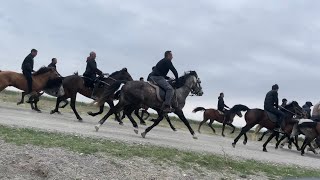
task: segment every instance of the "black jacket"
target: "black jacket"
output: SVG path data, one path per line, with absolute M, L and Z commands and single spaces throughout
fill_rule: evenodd
M 310 106 L 309 106 L 306 104 L 302 106 L 302 108 L 307 114 L 307 118 L 310 119 L 311 117 L 311 110 Z
M 223 98 L 219 96 L 218 101 L 218 110 L 223 111 L 225 107 L 229 108 L 226 104 L 225 106 L 224 99 Z
M 34 58 L 31 53 L 24 59 L 24 60 L 22 64 L 22 68 L 21 66 L 22 71 L 31 72 L 35 71 L 33 70 L 34 66 L 34 61 L 33 57 Z
M 269 91 L 266 95 L 264 103 L 264 108 L 265 110 L 277 108 L 278 110 L 278 92 L 273 90 Z
M 52 63 L 51 62 L 48 66 L 48 67 L 52 67 L 52 68 L 56 69 L 56 64 Z
M 178 75 L 177 71 L 170 60 L 163 58 L 165 59 L 160 60 L 156 65 L 151 74 L 153 76 L 161 76 L 165 78 L 167 78 L 167 75 L 169 71 L 170 69 L 174 75 L 176 79 L 178 79 Z
M 88 58 L 87 63 L 86 69 L 83 75 L 86 76 L 93 77 L 91 76 L 101 75 L 103 74 L 102 71 L 101 71 L 97 68 L 97 64 L 95 60 L 91 59 L 89 59 Z

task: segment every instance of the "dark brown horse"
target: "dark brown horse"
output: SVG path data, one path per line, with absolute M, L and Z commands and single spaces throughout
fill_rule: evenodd
M 253 127 L 258 124 L 263 127 L 267 128 L 269 130 L 273 130 L 275 129 L 277 124 L 275 122 L 271 121 L 269 117 L 265 111 L 261 109 L 249 109 L 245 115 L 245 117 L 246 125 L 242 128 L 240 134 L 235 138 L 233 143 L 232 144 L 233 147 L 235 147 L 238 141 L 243 134 L 245 137 L 243 143 L 246 144 L 248 139 L 246 133 Z M 289 135 L 291 134 L 292 127 L 294 123 L 296 123 L 297 122 L 293 120 L 294 115 L 298 114 L 302 116 L 303 112 L 302 109 L 296 101 L 293 101 L 287 105 L 281 110 L 285 113 L 284 124 L 285 122 L 285 127 L 284 132 Z M 266 146 L 269 142 L 270 141 L 276 136 L 277 132 L 273 131 L 273 133 L 263 145 L 263 151 L 267 152 Z
M 220 113 L 218 110 L 214 109 L 206 109 L 202 107 L 198 107 L 193 110 L 193 113 L 195 113 L 199 111 L 204 111 L 203 117 L 203 121 L 201 121 L 199 125 L 198 131 L 200 134 L 200 130 L 201 126 L 209 120 L 208 126 L 213 130 L 213 133 L 215 133 L 215 130 L 212 125 L 214 121 L 215 121 L 219 122 L 223 124 L 222 132 L 222 136 L 226 136 L 224 134 L 225 125 L 228 125 L 233 128 L 232 132 L 230 133 L 234 133 L 235 129 L 235 128 L 232 123 L 234 118 L 236 115 L 240 117 L 242 117 L 242 115 L 241 111 L 245 111 L 249 110 L 249 108 L 243 105 L 235 105 L 234 107 L 229 110 L 227 119 L 225 119 L 225 115 Z
M 9 86 L 12 86 L 18 89 L 25 91 L 27 91 L 28 88 L 26 79 L 22 73 L 18 73 L 10 71 L 1 71 L 0 74 L 0 92 Z M 42 67 L 32 75 L 33 82 L 32 85 L 32 91 L 34 92 L 38 92 L 42 90 L 46 85 L 48 81 L 48 80 L 56 78 L 59 76 L 55 69 L 46 67 Z

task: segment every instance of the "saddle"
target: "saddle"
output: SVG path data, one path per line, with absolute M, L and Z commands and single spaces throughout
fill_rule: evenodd
M 100 88 L 104 86 L 104 83 L 100 83 L 102 79 L 98 77 L 99 78 L 92 79 L 88 77 L 82 76 L 81 76 L 84 81 L 84 85 L 85 87 L 93 89 L 96 84 L 98 83 L 99 87 Z
M 156 90 L 156 94 L 157 98 L 160 102 L 164 102 L 165 98 L 165 90 L 161 88 L 161 87 L 157 85 L 157 83 L 151 80 L 147 82 L 148 84 Z M 172 82 L 168 82 L 171 84 L 172 86 Z
M 278 121 L 278 117 L 274 114 L 270 112 L 265 110 L 265 112 L 269 118 L 272 122 L 277 123 Z

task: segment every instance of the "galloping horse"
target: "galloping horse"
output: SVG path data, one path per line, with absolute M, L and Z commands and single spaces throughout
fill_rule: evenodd
M 73 75 L 71 76 L 65 77 L 62 82 L 62 83 L 65 93 L 64 95 L 57 98 L 56 105 L 55 109 L 51 111 L 51 115 L 52 114 L 56 112 L 59 112 L 59 105 L 61 101 L 66 99 L 71 98 L 71 100 L 70 105 L 74 113 L 79 121 L 83 120 L 82 119 L 75 108 L 76 96 L 78 92 L 88 98 L 91 98 L 92 92 L 93 90 L 85 86 L 85 83 L 83 78 L 77 75 Z M 103 79 L 103 82 L 100 83 L 104 85 L 104 86 L 108 86 L 112 85 L 115 81 L 120 80 L 132 81 L 133 80 L 130 74 L 128 73 L 126 68 L 123 68 L 122 70 L 114 72 L 108 77 Z M 88 112 L 89 115 L 94 116 L 95 116 L 102 113 L 104 108 L 104 104 L 103 103 L 100 107 L 100 111 L 96 113 Z M 103 93 L 103 87 L 100 87 L 95 90 L 95 94 L 99 97 L 100 94 Z M 106 101 L 109 104 L 110 108 L 114 106 L 112 97 Z
M 223 123 L 222 134 L 223 138 L 225 136 L 224 133 L 225 125 L 228 125 L 233 128 L 232 132 L 230 133 L 234 133 L 235 129 L 235 128 L 232 123 L 234 118 L 236 115 L 240 117 L 242 117 L 242 115 L 241 111 L 245 111 L 249 110 L 249 108 L 243 105 L 235 105 L 235 106 L 231 108 L 228 112 L 229 114 L 228 119 L 225 119 L 225 115 L 220 113 L 218 110 L 212 109 L 206 109 L 202 107 L 198 107 L 193 110 L 194 114 L 195 113 L 199 111 L 204 111 L 203 117 L 203 121 L 201 121 L 199 125 L 198 131 L 200 134 L 200 130 L 201 126 L 209 120 L 208 126 L 213 130 L 213 133 L 215 133 L 215 130 L 212 125 L 215 120 L 218 122 Z
M 274 130 L 276 127 L 276 123 L 271 121 L 269 117 L 265 111 L 261 109 L 251 109 L 246 112 L 245 117 L 246 124 L 241 130 L 241 131 L 232 144 L 233 147 L 235 147 L 238 141 L 243 134 L 245 137 L 243 143 L 246 144 L 248 139 L 246 133 L 247 132 L 253 127 L 258 124 L 270 130 Z M 296 101 L 293 101 L 287 105 L 282 110 L 285 114 L 285 119 L 284 117 L 285 125 L 286 126 L 284 130 L 287 135 L 290 135 L 293 125 L 296 121 L 292 121 L 295 114 L 299 114 L 302 115 L 303 113 L 302 109 Z M 277 132 L 274 131 L 274 132 L 263 145 L 263 151 L 267 152 L 266 146 L 271 139 L 275 136 L 276 136 Z
M 98 125 L 95 127 L 97 131 L 102 124 L 106 121 L 109 116 L 122 110 L 124 110 L 124 112 L 133 124 L 135 133 L 138 133 L 137 129 L 138 127 L 131 114 L 135 109 L 139 107 L 146 106 L 156 110 L 159 116 L 154 122 L 154 124 L 146 129 L 145 132 L 141 133 L 142 137 L 145 138 L 146 134 L 154 127 L 158 125 L 165 115 L 165 114 L 161 109 L 163 102 L 158 99 L 156 93 L 156 89 L 146 82 L 136 81 L 129 81 L 121 88 L 121 92 L 119 102 L 114 108 L 111 108 L 109 112 L 100 120 Z M 195 71 L 190 71 L 183 76 L 179 78 L 174 86 L 176 88 L 175 95 L 172 102 L 172 105 L 174 109 L 174 113 L 181 119 L 188 128 L 190 132 L 193 136 L 193 138 L 197 138 L 187 119 L 186 119 L 182 110 L 185 104 L 186 99 L 190 93 L 200 96 L 203 94 L 200 79 Z M 114 93 L 119 87 L 122 82 L 117 83 L 119 84 L 115 84 L 106 90 L 103 98 L 97 101 L 98 104 L 104 103 L 104 99 L 114 94 Z
M 9 86 L 12 86 L 23 91 L 27 91 L 28 89 L 27 81 L 23 74 L 10 71 L 1 71 L 0 74 L 0 92 Z M 53 79 L 58 77 L 59 75 L 54 68 L 42 67 L 39 70 L 32 74 L 33 83 L 32 84 L 32 91 L 34 92 L 38 92 L 42 90 L 46 85 L 48 81 L 48 80 Z

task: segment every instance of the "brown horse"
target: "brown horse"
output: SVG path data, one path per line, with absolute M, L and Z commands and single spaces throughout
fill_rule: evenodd
M 12 86 L 23 91 L 27 91 L 28 89 L 27 81 L 23 74 L 10 71 L 0 71 L 0 92 L 3 90 L 7 87 Z M 32 85 L 32 91 L 34 92 L 38 92 L 42 90 L 46 85 L 48 81 L 48 80 L 53 79 L 58 77 L 59 75 L 54 68 L 42 67 L 32 75 L 33 82 Z
M 74 113 L 79 121 L 83 120 L 82 119 L 75 108 L 76 96 L 78 92 L 88 98 L 92 99 L 92 93 L 93 89 L 85 86 L 85 83 L 83 78 L 77 75 L 73 75 L 71 76 L 65 77 L 62 82 L 62 83 L 65 93 L 64 95 L 57 98 L 56 105 L 55 109 L 51 111 L 51 114 L 58 112 L 60 102 L 69 98 L 71 98 L 71 100 L 70 105 Z M 123 68 L 122 70 L 114 72 L 110 76 L 103 79 L 99 84 L 103 85 L 95 90 L 95 94 L 98 98 L 104 91 L 104 86 L 109 86 L 115 82 L 115 81 L 120 80 L 132 81 L 133 80 L 130 74 L 128 73 L 126 68 Z M 104 108 L 104 104 L 100 106 L 100 111 L 96 113 L 88 112 L 89 115 L 94 116 L 95 116 L 102 113 Z M 112 97 L 111 99 L 110 97 L 106 102 L 108 103 L 110 107 L 114 106 Z M 118 120 L 120 119 L 119 118 L 116 114 Z
M 206 109 L 202 107 L 198 107 L 193 110 L 193 113 L 195 113 L 199 111 L 204 111 L 203 117 L 203 121 L 201 121 L 199 125 L 198 131 L 200 134 L 200 130 L 201 126 L 209 120 L 208 126 L 213 130 L 213 133 L 215 133 L 215 130 L 212 125 L 214 121 L 215 121 L 219 122 L 223 124 L 222 133 L 223 138 L 225 136 L 224 133 L 225 125 L 228 125 L 233 128 L 232 132 L 230 133 L 234 133 L 235 129 L 234 125 L 232 124 L 233 120 L 236 115 L 240 117 L 242 117 L 242 115 L 241 111 L 245 111 L 249 110 L 249 108 L 243 105 L 236 105 L 228 111 L 228 119 L 225 119 L 225 115 L 220 113 L 218 110 L 214 109 Z
M 275 129 L 277 124 L 275 122 L 271 121 L 269 117 L 265 111 L 261 109 L 249 109 L 245 115 L 245 117 L 246 125 L 242 128 L 240 134 L 235 138 L 233 143 L 232 144 L 233 147 L 235 147 L 238 141 L 243 134 L 245 137 L 243 144 L 246 144 L 248 139 L 246 133 L 253 127 L 258 124 L 263 127 L 267 128 L 269 130 L 274 130 Z M 292 134 L 291 133 L 292 127 L 294 123 L 296 123 L 297 122 L 293 120 L 294 115 L 298 114 L 302 116 L 303 114 L 302 108 L 299 105 L 295 100 L 284 107 L 282 110 L 285 114 L 284 123 L 285 123 L 285 127 L 284 132 L 288 135 Z M 273 131 L 273 133 L 263 145 L 263 151 L 267 152 L 266 145 L 276 136 L 277 132 Z

